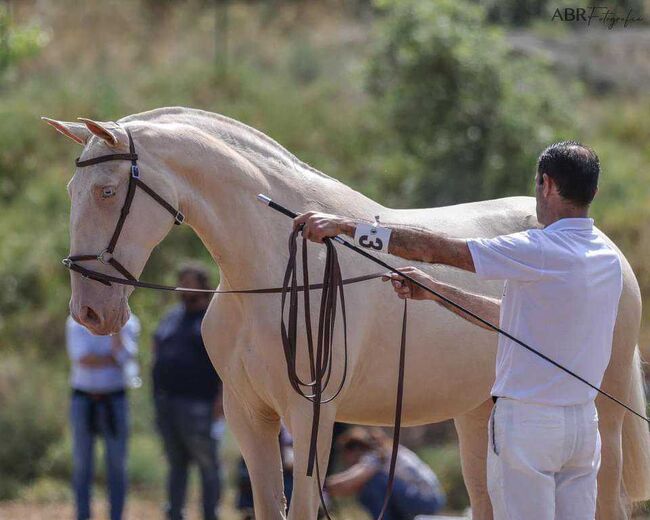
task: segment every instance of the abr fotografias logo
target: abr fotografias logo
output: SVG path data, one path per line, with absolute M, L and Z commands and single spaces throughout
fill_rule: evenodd
M 618 13 L 616 8 L 604 6 L 590 6 L 586 7 L 572 7 L 556 8 L 551 19 L 554 22 L 565 22 L 579 24 L 583 24 L 589 27 L 597 23 L 604 25 L 610 30 L 617 26 L 627 27 L 635 23 L 640 23 L 644 21 L 642 16 L 637 12 L 630 8 L 625 12 Z

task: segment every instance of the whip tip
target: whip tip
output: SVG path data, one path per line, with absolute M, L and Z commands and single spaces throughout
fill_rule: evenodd
M 262 194 L 258 194 L 257 197 L 258 201 L 259 201 L 267 205 L 269 205 L 271 201 L 271 199 L 267 196 Z

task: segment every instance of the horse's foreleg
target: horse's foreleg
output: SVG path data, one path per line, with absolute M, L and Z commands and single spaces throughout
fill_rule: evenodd
M 315 466 L 312 477 L 306 476 L 311 435 L 311 405 L 305 401 L 301 401 L 291 408 L 288 422 L 294 442 L 294 465 L 293 472 L 294 480 L 292 497 L 288 516 L 289 520 L 316 520 L 320 502 L 319 492 Z M 319 425 L 318 444 L 318 460 L 321 483 L 324 482 L 331 445 L 335 411 L 328 406 L 324 406 L 321 410 Z
M 223 400 L 224 404 L 224 411 L 228 424 L 238 443 L 249 473 L 253 492 L 255 515 L 256 520 L 285 520 L 286 502 L 283 489 L 282 465 L 279 442 L 279 434 L 280 422 L 278 415 L 269 409 L 264 410 L 243 402 L 224 386 Z
M 492 509 L 487 489 L 487 474 L 486 470 L 487 446 L 487 426 L 490 413 L 492 409 L 492 400 L 487 400 L 478 407 L 463 415 L 454 418 L 455 424 L 459 439 L 462 469 L 464 481 L 469 494 L 472 512 L 472 519 L 477 520 L 493 520 Z

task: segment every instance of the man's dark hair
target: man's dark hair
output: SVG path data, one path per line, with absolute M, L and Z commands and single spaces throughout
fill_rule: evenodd
M 181 265 L 178 270 L 177 277 L 179 279 L 186 276 L 192 276 L 195 278 L 202 289 L 207 289 L 211 288 L 209 277 L 209 273 L 206 267 L 202 263 L 191 261 L 193 262 L 188 262 Z
M 590 148 L 574 141 L 563 141 L 549 146 L 540 155 L 537 168 L 540 185 L 543 181 L 542 177 L 544 173 L 554 180 L 562 197 L 580 207 L 588 206 L 595 197 L 600 170 L 599 159 L 595 152 Z

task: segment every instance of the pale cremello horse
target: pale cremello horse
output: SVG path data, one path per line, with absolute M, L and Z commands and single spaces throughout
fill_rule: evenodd
M 534 200 L 525 196 L 430 209 L 398 210 L 384 207 L 337 181 L 307 166 L 267 136 L 243 124 L 220 115 L 184 108 L 166 108 L 126 117 L 116 125 L 85 120 L 81 123 L 47 121 L 61 132 L 84 146 L 81 159 L 129 151 L 124 126 L 131 130 L 137 149 L 142 179 L 172 205 L 180 208 L 221 269 L 221 289 L 267 288 L 281 285 L 291 221 L 255 201 L 260 192 L 296 211 L 316 210 L 366 219 L 379 214 L 384 222 L 414 224 L 459 237 L 486 237 L 515 232 L 536 225 Z M 312 407 L 289 386 L 279 331 L 280 296 L 272 295 L 215 295 L 201 327 L 206 347 L 224 385 L 224 407 L 229 427 L 235 435 L 251 475 L 257 519 L 270 520 L 286 518 L 278 440 L 280 418 L 284 419 L 295 439 L 294 492 L 288 519 L 315 520 L 318 507 L 317 479 L 305 477 Z M 489 393 L 493 377 L 497 335 L 473 325 L 429 301 L 410 304 L 403 425 L 419 425 L 453 418 L 458 432 L 463 472 L 475 520 L 493 517 L 486 488 L 487 419 L 491 409 Z M 376 280 L 350 286 L 346 290 L 350 355 L 348 379 L 341 395 L 321 410 L 318 456 L 322 472 L 326 468 L 333 420 L 368 425 L 392 425 L 394 409 L 402 306 L 389 285 Z M 645 424 L 608 400 L 597 399 L 603 447 L 598 496 L 598 519 L 618 520 L 629 517 L 629 502 L 650 498 L 650 438 Z M 129 161 L 104 163 L 77 170 L 68 188 L 71 198 L 71 254 L 97 253 L 106 247 L 124 200 L 129 174 Z M 644 413 L 645 401 L 637 343 L 641 312 L 640 292 L 630 265 L 623 259 L 625 281 L 615 332 L 612 357 L 602 388 Z M 172 226 L 172 217 L 142 190 L 138 190 L 115 251 L 115 259 L 138 277 L 154 247 L 166 236 Z M 108 287 L 73 273 L 70 309 L 74 318 L 99 335 L 115 332 L 127 321 L 130 287 L 115 285 Z M 473 275 L 445 267 L 424 265 L 438 279 L 485 295 L 500 296 L 503 284 L 479 282 Z M 376 266 L 346 250 L 339 251 L 344 278 L 376 271 Z M 322 271 L 323 248 L 311 246 L 311 277 Z M 341 337 L 336 338 L 333 378 L 336 382 L 342 373 Z M 92 261 L 88 267 L 114 276 L 110 267 Z M 298 372 L 307 377 L 306 354 L 298 362 Z M 384 258 L 401 267 L 406 261 Z

